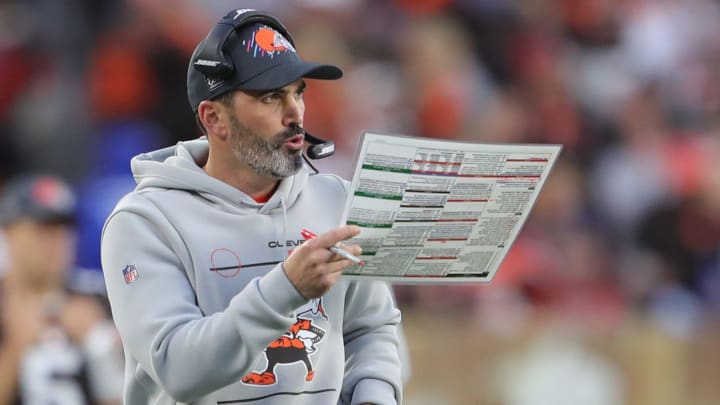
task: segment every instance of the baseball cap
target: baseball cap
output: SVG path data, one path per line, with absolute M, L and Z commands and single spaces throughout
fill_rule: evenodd
M 289 33 L 279 20 L 269 14 L 251 9 L 231 11 L 217 23 L 204 40 L 200 42 L 193 53 L 188 67 L 187 82 L 188 99 L 193 111 L 197 111 L 199 105 L 202 100 L 213 99 L 232 90 L 272 90 L 281 88 L 301 78 L 332 80 L 342 77 L 342 71 L 338 66 L 303 61 L 298 54 Z
M 76 200 L 73 191 L 62 179 L 49 175 L 29 175 L 12 179 L 5 185 L 0 196 L 0 225 L 7 225 L 22 219 L 26 218 L 41 222 L 52 222 L 71 223 L 75 221 Z

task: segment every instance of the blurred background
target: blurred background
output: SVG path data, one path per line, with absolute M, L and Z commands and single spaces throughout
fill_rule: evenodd
M 305 125 L 315 134 L 336 141 L 337 156 L 317 163 L 321 170 L 348 176 L 357 140 L 365 130 L 482 142 L 560 143 L 565 147 L 523 231 L 491 284 L 446 287 L 395 287 L 411 355 L 412 373 L 405 395 L 407 404 L 550 405 L 720 404 L 720 250 L 720 4 L 718 0 L 268 0 L 264 1 L 192 0 L 0 0 L 0 183 L 25 172 L 49 172 L 68 180 L 79 194 L 78 266 L 99 269 L 99 229 L 117 200 L 134 186 L 128 160 L 137 153 L 200 136 L 186 99 L 185 78 L 190 53 L 217 19 L 231 9 L 251 7 L 272 11 L 287 24 L 304 59 L 334 63 L 344 68 L 345 76 L 340 82 L 309 82 Z

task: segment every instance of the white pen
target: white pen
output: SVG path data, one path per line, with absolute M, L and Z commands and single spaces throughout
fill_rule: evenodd
M 329 250 L 338 255 L 353 262 L 354 263 L 363 266 L 365 265 L 365 261 L 354 255 L 340 248 L 335 246 L 330 246 Z
M 328 249 L 334 253 L 344 258 L 349 260 L 358 265 L 363 266 L 365 265 L 365 261 L 358 257 L 336 246 L 330 246 Z M 314 238 L 317 236 L 313 232 L 303 229 L 301 233 L 305 240 L 309 240 Z

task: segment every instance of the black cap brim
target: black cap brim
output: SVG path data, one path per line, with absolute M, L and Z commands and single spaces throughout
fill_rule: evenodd
M 275 90 L 286 86 L 302 78 L 325 80 L 336 80 L 341 78 L 343 74 L 342 70 L 334 65 L 324 64 L 320 64 L 302 61 L 292 63 L 277 65 L 237 85 L 235 88 L 242 90 Z

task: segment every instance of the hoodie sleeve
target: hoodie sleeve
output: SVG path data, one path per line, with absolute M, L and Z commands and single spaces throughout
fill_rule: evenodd
M 196 303 L 194 292 L 179 257 L 174 251 L 167 235 L 172 229 L 169 223 L 156 224 L 146 218 L 158 218 L 142 212 L 119 211 L 108 220 L 103 232 L 102 251 L 102 263 L 114 319 L 128 355 L 133 357 L 144 371 L 171 396 L 178 401 L 189 402 L 236 381 L 248 373 L 257 357 L 261 355 L 266 346 L 291 326 L 294 321 L 292 311 L 305 302 L 286 277 L 280 265 L 261 279 L 255 279 L 233 298 L 225 311 L 205 316 Z M 127 282 L 122 271 L 128 266 L 138 273 Z
M 369 403 L 380 405 L 392 405 L 401 403 L 402 395 L 401 363 L 399 355 L 399 344 L 397 330 L 400 320 L 400 311 L 395 307 L 388 285 L 379 281 L 351 281 L 346 296 L 345 322 L 343 329 L 346 354 L 346 374 L 343 384 L 341 402 L 351 405 Z

